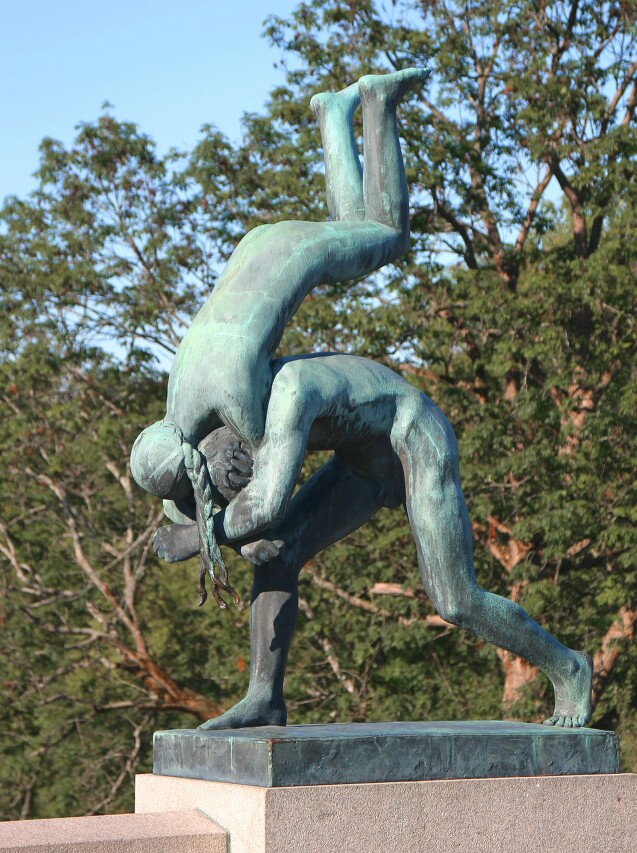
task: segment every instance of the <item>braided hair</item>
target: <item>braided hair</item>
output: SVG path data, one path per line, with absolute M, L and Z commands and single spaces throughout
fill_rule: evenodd
M 213 595 L 219 607 L 225 608 L 226 604 L 220 597 L 220 590 L 229 594 L 238 605 L 240 598 L 228 582 L 227 570 L 216 541 L 214 529 L 214 493 L 205 454 L 188 442 L 179 426 L 172 421 L 164 419 L 149 426 L 137 437 L 131 452 L 130 462 L 132 475 L 138 484 L 153 495 L 165 498 L 169 496 L 174 499 L 184 497 L 192 484 L 196 509 L 196 519 L 199 536 L 201 567 L 198 588 L 201 606 L 207 598 L 205 582 L 206 574 L 211 578 Z M 219 578 L 215 573 L 215 566 L 219 566 Z
M 193 487 L 196 509 L 196 519 L 199 535 L 201 565 L 200 566 L 198 589 L 200 596 L 199 607 L 204 604 L 208 596 L 206 588 L 206 575 L 210 575 L 213 596 L 219 608 L 226 608 L 226 604 L 220 595 L 220 590 L 228 593 L 236 604 L 240 604 L 240 597 L 229 583 L 227 569 L 216 540 L 214 528 L 214 509 L 212 485 L 205 456 L 185 439 L 182 434 L 181 445 L 187 472 Z M 219 569 L 219 576 L 215 575 L 215 564 Z

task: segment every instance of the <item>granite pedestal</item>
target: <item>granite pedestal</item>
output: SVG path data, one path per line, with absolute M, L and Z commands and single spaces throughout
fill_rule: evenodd
M 637 775 L 613 774 L 354 784 L 269 788 L 146 774 L 136 777 L 136 812 L 141 813 L 195 808 L 228 832 L 230 853 L 635 853 L 637 849 Z
M 0 822 L 0 853 L 227 853 L 227 834 L 212 821 L 192 809 L 176 812 L 125 814 L 10 821 Z
M 140 813 L 196 808 L 228 832 L 231 853 L 422 853 L 448 852 L 479 853 L 563 850 L 570 853 L 637 852 L 637 775 L 618 774 L 618 748 L 615 734 L 591 729 L 571 730 L 498 722 L 408 723 L 273 727 L 213 732 L 189 730 L 156 733 L 153 774 L 136 777 L 136 811 Z

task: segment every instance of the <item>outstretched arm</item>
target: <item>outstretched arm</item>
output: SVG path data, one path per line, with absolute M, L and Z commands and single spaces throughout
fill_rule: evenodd
M 278 378 L 269 401 L 264 440 L 254 459 L 254 472 L 252 480 L 226 508 L 215 515 L 215 532 L 219 542 L 240 540 L 251 537 L 281 520 L 298 479 L 305 455 L 310 428 L 315 416 L 315 403 L 311 395 L 304 395 L 298 387 Z
M 284 516 L 287 505 L 299 476 L 307 445 L 307 430 L 296 429 L 286 436 L 278 435 L 266 441 L 255 457 L 253 479 L 236 498 L 232 500 L 228 507 L 215 515 L 215 531 L 219 542 L 246 539 L 275 524 Z

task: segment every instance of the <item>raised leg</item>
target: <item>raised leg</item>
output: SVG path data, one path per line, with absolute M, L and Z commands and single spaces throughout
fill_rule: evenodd
M 589 656 L 566 647 L 541 628 L 521 607 L 509 600 L 481 589 L 476 582 L 472 558 L 471 530 L 459 478 L 457 447 L 454 435 L 446 418 L 423 396 L 421 406 L 414 406 L 412 426 L 402 430 L 403 438 L 398 438 L 396 448 L 402 462 L 406 481 L 406 508 L 416 541 L 420 568 L 427 593 L 443 618 L 498 646 L 524 658 L 540 668 L 551 679 L 555 692 L 555 713 L 545 724 L 569 727 L 585 726 L 590 716 L 592 668 Z
M 396 107 L 408 92 L 429 77 L 428 69 L 409 68 L 392 74 L 363 76 L 359 82 L 359 91 L 363 112 L 364 145 L 364 188 L 365 216 L 395 229 L 403 235 L 404 247 L 402 251 L 406 251 L 409 240 L 409 198 L 396 118 Z
M 265 725 L 285 725 L 287 716 L 283 693 L 283 686 L 288 652 L 296 624 L 298 605 L 298 575 L 304 564 L 317 553 L 362 525 L 380 508 L 377 498 L 378 487 L 372 481 L 357 473 L 334 457 L 301 488 L 291 502 L 284 522 L 272 532 L 273 537 L 285 541 L 285 550 L 275 559 L 265 565 L 255 567 L 250 618 L 251 672 L 247 696 L 225 714 L 202 724 L 201 729 L 218 729 Z
M 319 121 L 324 151 L 328 208 L 334 220 L 367 220 L 377 222 L 399 232 L 394 258 L 406 251 L 409 240 L 409 206 L 408 191 L 396 119 L 397 106 L 407 93 L 430 75 L 426 69 L 409 68 L 392 74 L 363 76 L 359 82 L 338 93 L 320 93 L 312 98 L 311 107 Z M 363 105 L 363 119 L 365 154 L 363 171 L 357 152 L 353 129 L 353 115 L 359 103 Z
M 335 220 L 362 220 L 366 217 L 363 196 L 363 173 L 354 137 L 353 122 L 353 115 L 360 102 L 357 83 L 338 93 L 319 93 L 312 98 L 310 105 L 318 120 L 323 144 L 327 201 L 330 217 Z

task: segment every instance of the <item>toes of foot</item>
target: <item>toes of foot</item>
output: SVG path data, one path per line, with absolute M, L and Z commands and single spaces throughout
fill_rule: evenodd
M 587 715 L 572 715 L 558 714 L 556 713 L 542 723 L 547 726 L 554 726 L 568 728 L 577 728 L 586 726 L 587 722 Z

